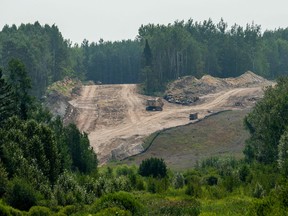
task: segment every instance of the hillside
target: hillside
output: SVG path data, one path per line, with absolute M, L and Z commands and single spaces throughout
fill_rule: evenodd
M 212 114 L 225 110 L 244 110 L 249 109 L 254 106 L 256 100 L 263 96 L 263 87 L 274 84 L 250 72 L 248 72 L 237 78 L 222 79 L 209 76 L 205 76 L 199 80 L 192 77 L 185 77 L 176 81 L 169 86 L 170 91 L 173 95 L 182 94 L 186 97 L 190 97 L 191 93 L 199 98 L 198 102 L 187 106 L 171 103 L 164 101 L 164 110 L 161 112 L 147 112 L 145 109 L 145 102 L 149 97 L 138 93 L 137 85 L 133 84 L 109 85 L 81 85 L 78 94 L 74 94 L 67 98 L 57 97 L 52 100 L 53 104 L 49 106 L 55 108 L 54 113 L 61 113 L 66 123 L 75 122 L 78 128 L 82 131 L 88 133 L 91 146 L 93 147 L 97 154 L 101 164 L 105 163 L 112 159 L 120 160 L 143 151 L 144 149 L 142 145 L 145 139 L 151 134 L 157 131 L 187 124 L 198 121 L 189 121 L 189 114 L 198 112 L 198 118 L 202 119 Z M 48 94 L 47 101 L 51 100 Z
M 213 156 L 233 156 L 237 158 L 242 158 L 245 141 L 249 136 L 248 130 L 244 130 L 243 119 L 250 110 L 239 110 L 235 111 L 222 112 L 200 121 L 196 124 L 191 124 L 165 130 L 153 135 L 149 138 L 147 138 L 147 142 L 151 145 L 144 153 L 125 159 L 122 163 L 129 164 L 140 164 L 142 160 L 152 157 L 164 158 L 163 159 L 172 170 L 185 170 L 193 167 L 196 163 Z

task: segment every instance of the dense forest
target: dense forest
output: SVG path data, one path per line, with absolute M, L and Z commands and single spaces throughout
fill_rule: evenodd
M 288 75 L 288 67 L 286 63 L 288 59 L 288 29 L 281 29 L 261 31 L 261 26 L 253 23 L 243 27 L 235 24 L 228 28 L 228 24 L 222 19 L 218 24 L 209 19 L 202 22 L 186 21 L 176 21 L 172 24 L 166 25 L 144 25 L 139 28 L 139 33 L 135 40 L 126 40 L 113 42 L 101 40 L 97 42 L 91 42 L 84 40 L 80 45 L 63 38 L 60 31 L 56 25 L 51 26 L 47 25 L 42 26 L 37 22 L 33 24 L 23 24 L 19 26 L 5 26 L 0 33 L 0 65 L 4 70 L 5 75 L 9 60 L 13 58 L 20 59 L 25 65 L 29 75 L 32 79 L 32 94 L 40 97 L 44 94 L 46 87 L 53 82 L 62 79 L 66 76 L 75 77 L 85 80 L 91 80 L 95 82 L 110 83 L 144 83 L 144 91 L 149 94 L 164 90 L 166 83 L 180 76 L 191 75 L 199 77 L 205 74 L 221 77 L 231 77 L 238 76 L 249 70 L 270 79 L 274 79 L 282 75 Z
M 210 20 L 197 23 L 190 20 L 186 23 L 178 21 L 167 26 L 153 25 L 141 26 L 137 38 L 133 41 L 105 42 L 101 40 L 97 43 L 84 40 L 81 45 L 72 44 L 63 38 L 57 26 L 42 26 L 38 23 L 16 26 L 5 26 L 0 33 L 0 131 L 0 215 L 7 216 L 44 215 L 96 215 L 226 215 L 287 215 L 288 209 L 288 154 L 288 77 L 278 78 L 276 86 L 267 88 L 263 97 L 246 117 L 244 123 L 250 135 L 245 147 L 243 159 L 225 158 L 208 158 L 190 169 L 182 172 L 171 171 L 162 158 L 150 158 L 141 162 L 140 166 L 131 166 L 112 164 L 98 168 L 97 156 L 90 146 L 87 134 L 81 132 L 72 124 L 65 126 L 60 118 L 53 117 L 36 98 L 43 95 L 48 85 L 67 76 L 107 83 L 144 83 L 143 88 L 149 95 L 163 90 L 166 83 L 180 76 L 189 75 L 200 76 L 206 73 L 220 77 L 235 76 L 247 70 L 252 70 L 259 74 L 272 79 L 287 75 L 288 41 L 288 29 L 261 32 L 260 26 L 254 24 L 243 27 L 235 25 L 228 29 L 223 19 L 216 25 Z

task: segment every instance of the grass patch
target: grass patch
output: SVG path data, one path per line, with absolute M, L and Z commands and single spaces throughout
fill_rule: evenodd
M 139 165 L 142 160 L 152 157 L 156 157 L 163 158 L 168 166 L 171 170 L 181 171 L 192 167 L 199 161 L 212 156 L 232 156 L 238 158 L 244 157 L 242 152 L 244 148 L 245 142 L 249 135 L 248 131 L 245 130 L 243 124 L 243 120 L 248 111 L 244 110 L 242 111 L 233 111 L 223 112 L 203 120 L 195 124 L 178 127 L 163 131 L 157 136 L 158 132 L 156 132 L 146 139 L 143 146 L 147 147 L 153 141 L 150 147 L 144 153 L 130 158 L 123 161 L 123 163 Z
M 162 195 L 158 194 L 152 194 L 144 192 L 133 193 L 135 194 L 136 199 L 140 201 L 141 203 L 145 203 L 147 215 L 188 215 L 192 216 L 195 215 L 195 216 L 200 214 L 200 202 L 197 200 L 195 198 L 183 195 L 181 196 L 175 196 L 171 197 L 163 194 Z
M 201 200 L 201 212 L 200 216 L 215 215 L 227 216 L 236 215 L 234 216 L 240 215 L 238 216 L 247 215 L 249 212 L 250 208 L 253 203 L 253 198 L 245 196 L 230 196 L 223 199 L 214 200 Z

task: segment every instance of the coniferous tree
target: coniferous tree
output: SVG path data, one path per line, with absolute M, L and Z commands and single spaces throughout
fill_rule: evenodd
M 0 125 L 1 127 L 1 122 L 15 114 L 16 114 L 15 109 L 15 95 L 13 91 L 12 86 L 7 83 L 2 76 L 2 70 L 0 67 Z
M 8 66 L 9 76 L 9 80 L 15 91 L 16 106 L 16 110 L 18 111 L 20 117 L 24 120 L 28 118 L 28 114 L 32 101 L 32 99 L 29 93 L 30 90 L 32 86 L 31 85 L 31 81 L 27 74 L 25 66 L 21 61 L 14 59 L 10 60 Z
M 165 163 L 163 159 L 155 158 L 151 157 L 151 158 L 143 160 L 140 165 L 139 168 L 138 173 L 143 176 L 147 176 L 145 177 L 151 176 L 155 178 L 157 177 L 164 178 L 167 174 L 167 168 Z

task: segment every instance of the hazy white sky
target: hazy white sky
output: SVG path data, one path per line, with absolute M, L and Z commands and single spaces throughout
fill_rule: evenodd
M 253 22 L 262 26 L 262 31 L 266 29 L 274 30 L 276 28 L 280 27 L 284 28 L 288 27 L 288 0 L 168 0 L 80 0 L 0 0 L 0 31 L 5 24 L 11 25 L 15 23 L 18 27 L 21 23 L 33 23 L 39 21 L 41 25 L 47 24 L 51 25 L 55 23 L 59 28 L 65 39 L 69 39 L 73 42 L 81 43 L 84 38 L 95 42 L 102 38 L 106 41 L 111 40 L 134 39 L 138 32 L 139 25 L 148 23 L 161 24 L 165 24 L 172 23 L 176 20 L 187 20 L 191 18 L 195 21 L 202 21 L 212 17 L 213 23 L 218 23 L 222 17 L 230 26 L 236 23 L 243 26 Z

